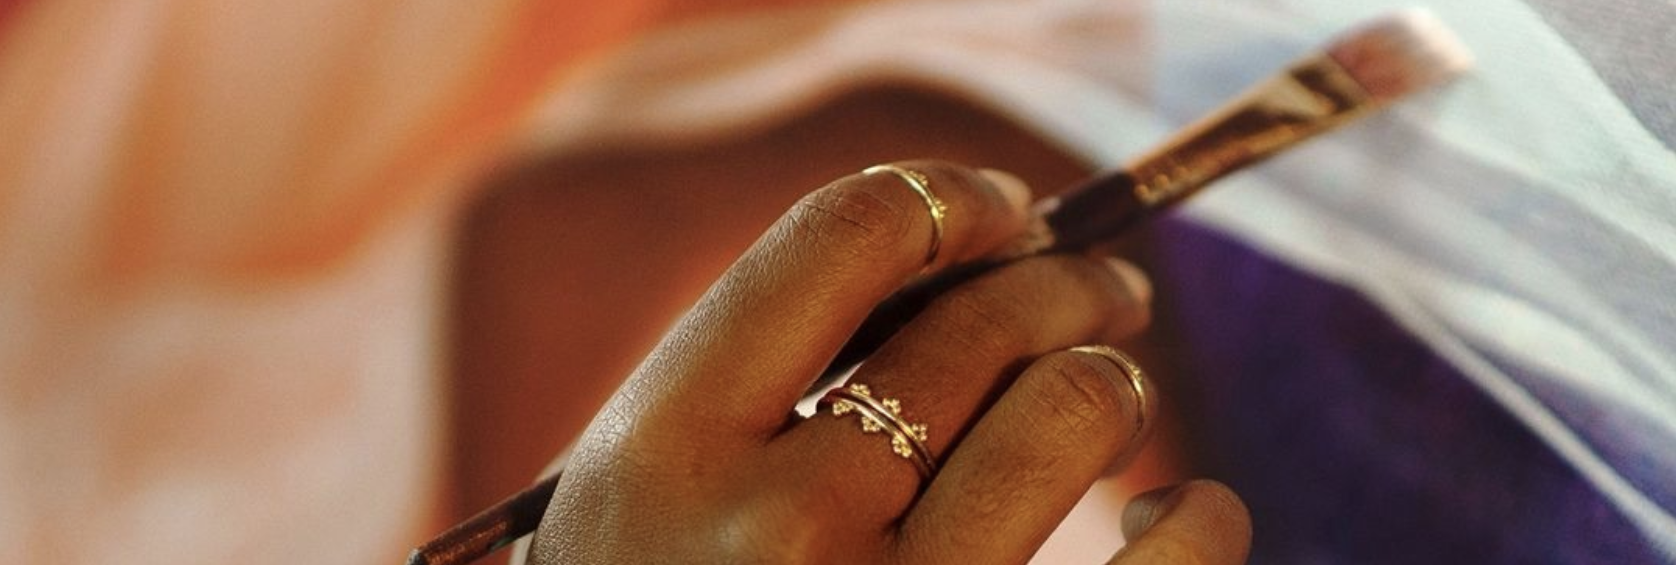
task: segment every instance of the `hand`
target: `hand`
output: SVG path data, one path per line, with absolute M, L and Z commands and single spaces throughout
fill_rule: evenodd
M 893 453 L 889 433 L 863 433 L 860 414 L 799 416 L 791 409 L 873 305 L 918 274 L 987 255 L 1022 236 L 1029 222 L 1029 190 L 1009 175 L 934 162 L 902 164 L 923 174 L 947 211 L 940 242 L 922 197 L 894 174 L 854 175 L 805 197 L 735 264 L 633 374 L 578 441 L 530 551 L 534 563 L 889 563 L 1023 563 L 1110 465 L 1133 454 L 1146 439 L 1145 416 L 1156 405 L 1115 356 L 1071 346 L 1115 340 L 1142 329 L 1148 318 L 1150 287 L 1137 269 L 1123 262 L 1075 256 L 1045 256 L 1021 260 L 964 284 L 939 298 L 854 373 L 849 382 L 868 384 L 874 397 L 899 399 L 901 422 L 927 425 L 924 444 L 936 469 L 924 477 L 912 458 Z M 1157 562 L 1161 559 L 1210 564 L 1243 562 L 1249 539 L 1248 519 L 1236 496 L 1216 483 L 1199 482 L 1137 498 L 1124 519 L 1131 541 L 1113 563 Z M 928 266 L 926 252 L 935 241 L 941 245 Z

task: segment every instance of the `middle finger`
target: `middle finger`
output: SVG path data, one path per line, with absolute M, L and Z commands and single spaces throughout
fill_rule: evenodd
M 1092 341 L 1111 341 L 1141 328 L 1147 321 L 1151 287 L 1134 266 L 1118 260 L 1061 255 L 1024 259 L 941 296 L 856 371 L 849 382 L 867 384 L 875 398 L 899 400 L 903 421 L 927 426 L 927 446 L 936 460 L 961 438 L 977 414 L 991 404 L 1028 360 L 1048 352 Z M 861 433 L 856 416 L 837 417 L 825 412 L 787 430 L 771 447 L 804 462 L 798 481 L 808 486 L 801 491 L 834 498 L 820 502 L 854 519 L 880 525 L 892 522 L 911 504 L 922 483 L 911 461 L 893 454 L 888 435 Z

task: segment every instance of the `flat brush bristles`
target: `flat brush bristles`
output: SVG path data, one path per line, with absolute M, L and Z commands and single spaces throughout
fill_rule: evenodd
M 1374 20 L 1341 35 L 1327 47 L 1326 52 L 1379 103 L 1388 102 L 1414 92 L 1446 82 L 1471 68 L 1473 61 L 1471 54 L 1457 36 L 1429 11 L 1422 9 L 1410 9 Z

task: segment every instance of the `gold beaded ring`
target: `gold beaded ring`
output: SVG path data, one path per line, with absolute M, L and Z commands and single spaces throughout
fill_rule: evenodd
M 893 174 L 907 183 L 923 200 L 927 207 L 932 222 L 933 238 L 924 262 L 928 266 L 934 261 L 939 253 L 944 231 L 944 223 L 947 210 L 947 206 L 931 191 L 929 178 L 922 173 L 894 165 L 886 164 L 869 167 L 863 171 L 864 176 L 882 173 Z
M 1093 354 L 1109 360 L 1119 368 L 1124 374 L 1135 395 L 1136 401 L 1136 429 L 1135 434 L 1140 434 L 1145 429 L 1147 400 L 1147 390 L 1145 384 L 1145 374 L 1138 364 L 1129 356 L 1114 348 L 1103 345 L 1088 345 L 1069 348 L 1070 351 Z
M 909 424 L 902 415 L 900 400 L 892 398 L 875 398 L 868 385 L 855 383 L 833 389 L 827 395 L 831 412 L 836 417 L 842 417 L 852 412 L 858 413 L 861 420 L 861 429 L 865 433 L 887 432 L 891 438 L 892 451 L 899 456 L 913 462 L 923 478 L 929 478 L 936 472 L 936 463 L 925 443 L 928 439 L 928 428 L 924 423 Z

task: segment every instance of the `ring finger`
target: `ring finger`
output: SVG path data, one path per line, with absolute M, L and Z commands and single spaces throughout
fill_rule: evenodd
M 896 554 L 901 562 L 918 563 L 929 561 L 1023 563 L 1035 552 L 1112 461 L 1134 453 L 1145 443 L 1147 418 L 1153 403 L 1142 370 L 1125 355 L 1106 347 L 1080 347 L 1044 356 L 1031 366 L 974 426 L 970 434 L 948 458 L 947 465 L 900 525 Z

